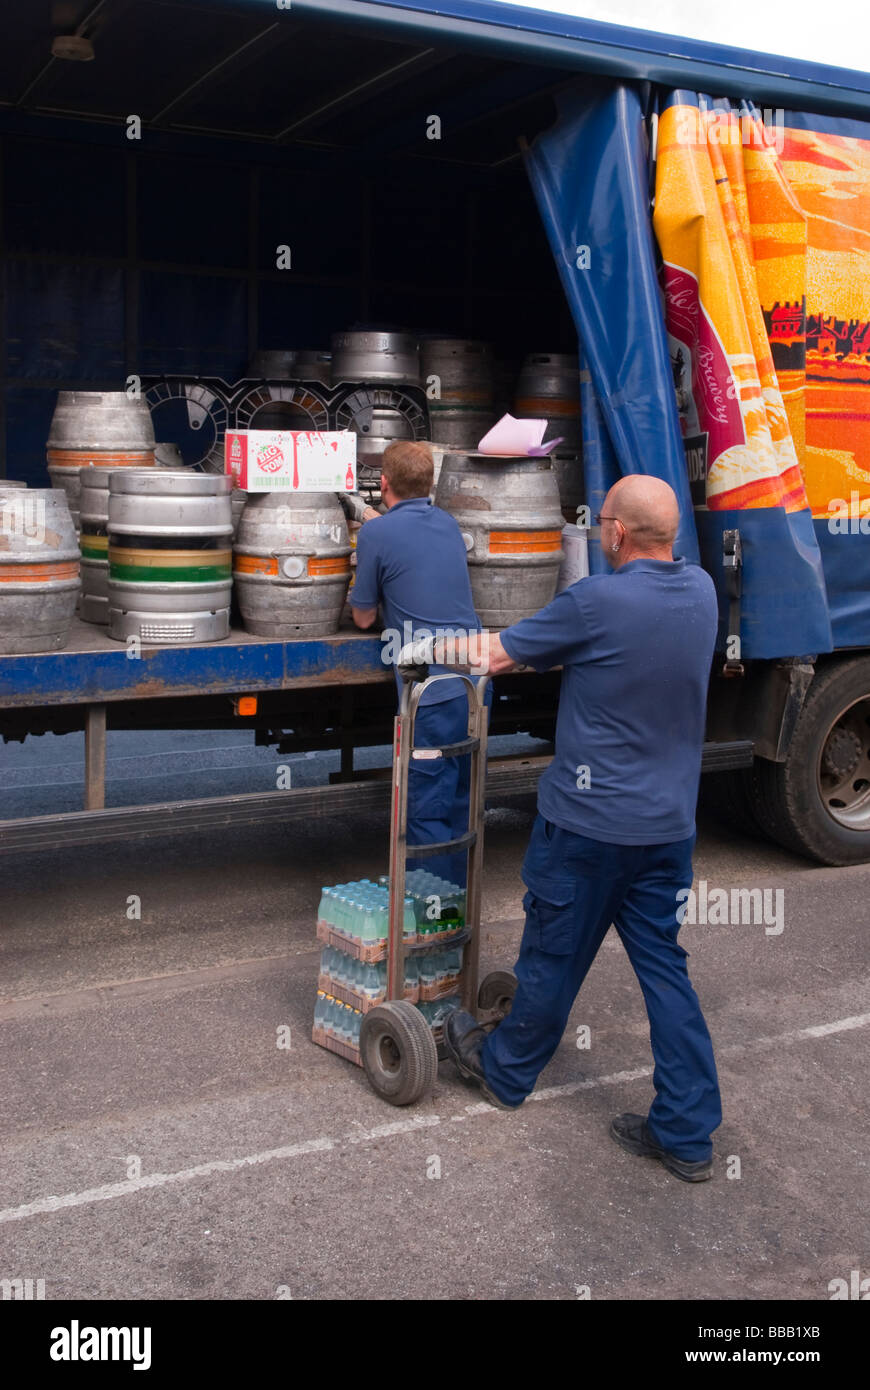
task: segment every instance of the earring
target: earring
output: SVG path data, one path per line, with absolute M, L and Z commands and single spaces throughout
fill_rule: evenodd
M 618 543 L 613 543 L 611 547 L 611 550 L 615 552 L 619 550 L 619 548 L 620 548 Z

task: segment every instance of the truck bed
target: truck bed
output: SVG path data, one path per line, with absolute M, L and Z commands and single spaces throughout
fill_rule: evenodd
M 392 679 L 391 671 L 382 664 L 380 636 L 342 627 L 335 636 L 287 641 L 255 637 L 239 628 L 231 630 L 229 637 L 221 642 L 142 648 L 141 658 L 128 658 L 126 644 L 110 639 L 103 628 L 75 618 L 66 648 L 55 652 L 24 655 L 0 655 L 0 706 L 5 708 L 118 701 L 190 695 L 228 694 L 384 681 Z

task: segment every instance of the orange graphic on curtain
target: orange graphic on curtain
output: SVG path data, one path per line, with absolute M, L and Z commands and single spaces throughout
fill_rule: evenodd
M 870 229 L 870 141 L 792 130 L 765 131 L 758 116 L 672 105 L 659 122 L 655 230 L 662 253 L 667 322 L 679 412 L 692 473 L 694 501 L 711 509 L 783 506 L 790 511 L 810 506 L 814 516 L 833 515 L 850 499 L 853 511 L 870 495 Z

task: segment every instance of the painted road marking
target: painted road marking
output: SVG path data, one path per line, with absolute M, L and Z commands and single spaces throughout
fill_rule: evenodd
M 347 1143 L 358 1145 L 386 1137 L 414 1132 L 487 1114 L 503 1117 L 507 1114 L 484 1102 L 465 1105 L 463 1111 L 449 1116 L 423 1115 L 383 1124 L 368 1130 L 361 1128 L 340 1139 L 323 1136 L 298 1143 L 232 1159 L 217 1160 L 169 1173 L 156 1173 L 83 1191 L 40 1198 L 21 1206 L 0 1211 L 0 1224 L 127 1196 L 223 1173 L 230 1173 L 270 1162 L 291 1160 L 311 1154 L 334 1151 Z M 870 1025 L 870 1012 L 717 1049 L 717 1057 L 740 1056 L 753 1050 L 825 1037 Z M 581 1091 L 621 1084 L 651 1076 L 652 1065 L 546 1088 L 532 1093 L 528 1100 L 538 1102 L 566 1097 Z

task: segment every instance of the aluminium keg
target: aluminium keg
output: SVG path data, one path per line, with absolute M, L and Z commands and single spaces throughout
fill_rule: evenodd
M 134 635 L 149 643 L 171 644 L 220 640 L 228 635 L 232 577 L 230 476 L 156 469 L 113 471 L 109 481 L 108 535 L 108 565 L 109 636 L 122 641 Z
M 315 349 L 299 349 L 296 366 L 297 379 L 305 381 L 316 381 L 327 386 L 331 385 L 332 373 L 332 352 Z
M 294 349 L 259 349 L 250 361 L 246 369 L 245 376 L 251 379 L 290 380 L 296 378 L 296 363 L 299 353 Z
M 143 468 L 154 464 L 155 439 L 150 410 L 145 400 L 131 398 L 124 392 L 60 391 L 53 415 L 47 445 L 48 471 L 54 488 L 64 488 L 75 527 L 79 526 L 80 467 L 88 465 L 117 468 L 130 467 Z
M 0 480 L 0 653 L 13 655 L 61 650 L 66 645 L 80 590 L 79 549 L 65 493 L 56 489 L 29 489 L 7 486 Z
M 481 439 L 495 422 L 493 359 L 490 345 L 482 341 L 432 337 L 421 342 L 422 373 L 433 439 L 459 450 L 475 450 Z
M 579 453 L 581 448 L 580 393 L 580 377 L 577 357 L 565 354 L 533 353 L 525 358 L 518 378 L 514 413 L 519 418 L 546 418 L 549 422 L 544 441 L 562 436 L 565 453 Z
M 417 341 L 413 335 L 399 332 L 373 331 L 349 331 L 332 335 L 332 379 L 334 383 L 347 382 L 420 384 L 420 362 Z
M 343 512 L 335 493 L 303 492 L 288 496 L 274 493 L 250 494 L 239 525 L 234 551 L 233 570 L 240 613 L 246 630 L 259 636 L 283 640 L 331 635 L 337 630 L 350 578 L 350 540 Z
M 450 414 L 446 412 L 434 413 L 429 402 L 432 438 L 446 448 L 458 451 L 476 451 L 481 441 L 497 421 L 493 412 L 468 412 L 462 415 Z
M 537 612 L 554 597 L 562 558 L 561 535 L 563 523 L 557 481 L 549 458 L 500 457 L 458 452 L 445 454 L 435 497 L 436 505 L 453 515 L 460 527 L 466 547 L 474 606 L 484 628 L 502 628 Z
M 392 443 L 400 441 L 413 441 L 415 437 L 414 425 L 401 411 L 390 404 L 374 404 L 364 426 L 360 424 L 357 430 L 357 468 L 360 481 L 376 486 L 379 481 L 383 454 Z

